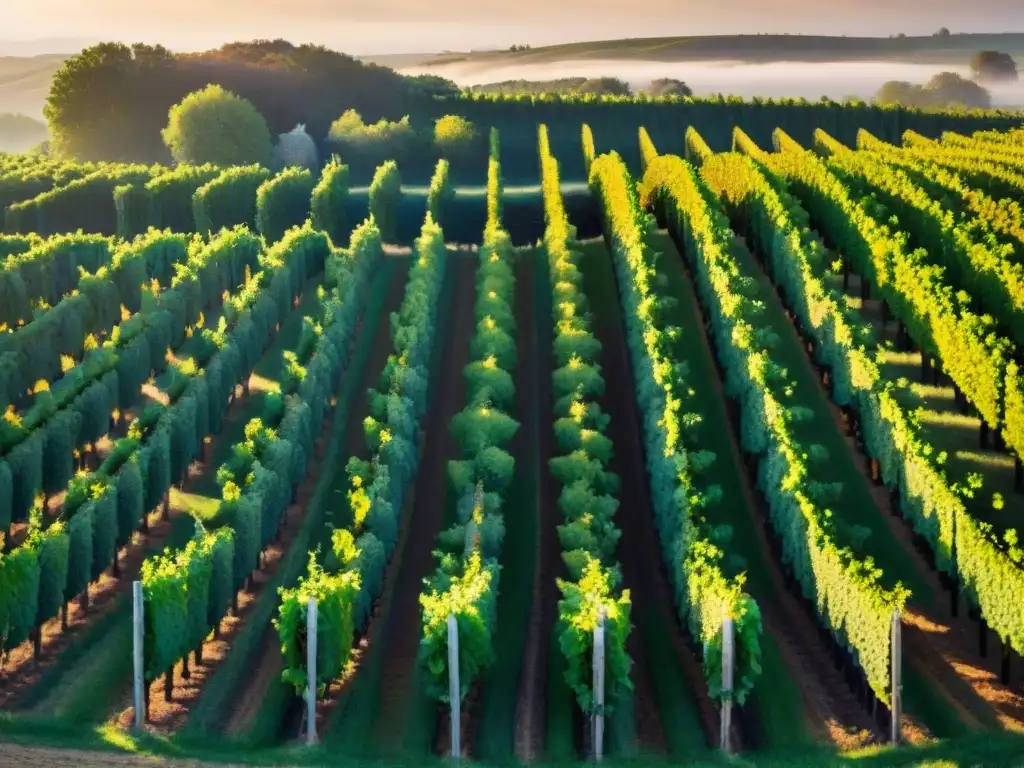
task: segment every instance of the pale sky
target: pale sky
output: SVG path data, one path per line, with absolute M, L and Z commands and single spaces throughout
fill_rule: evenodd
M 886 36 L 891 33 L 928 34 L 945 25 L 954 32 L 1024 31 L 1024 0 L 735 0 L 644 0 L 640 3 L 605 0 L 375 0 L 360 3 L 349 0 L 0 0 L 0 42 L 23 42 L 45 38 L 158 42 L 178 50 L 204 49 L 229 40 L 282 37 L 295 42 L 315 42 L 356 54 L 395 53 L 501 47 L 516 43 L 542 44 L 627 37 L 780 32 Z

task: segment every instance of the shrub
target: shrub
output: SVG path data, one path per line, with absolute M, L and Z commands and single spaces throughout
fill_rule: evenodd
M 272 153 L 271 135 L 265 119 L 250 102 L 215 84 L 190 94 L 170 109 L 168 125 L 161 134 L 177 163 L 197 164 L 210 163 L 222 165 L 270 164 Z
M 478 135 L 477 131 L 473 123 L 460 116 L 454 115 L 446 115 L 435 121 L 433 139 L 435 145 L 442 155 L 449 158 L 466 155 L 474 149 Z
M 256 216 L 258 229 L 269 244 L 280 240 L 288 229 L 302 224 L 309 214 L 314 183 L 313 176 L 309 170 L 290 166 L 273 178 L 266 181 L 257 189 L 256 198 L 257 211 Z

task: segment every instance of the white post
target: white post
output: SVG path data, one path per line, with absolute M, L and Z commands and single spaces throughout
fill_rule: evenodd
M 599 763 L 603 757 L 605 687 L 605 627 L 606 613 L 603 605 L 599 610 L 597 625 L 594 630 L 593 673 L 594 711 L 592 718 L 592 737 L 594 757 Z
M 316 678 L 317 640 L 317 610 L 318 606 L 316 598 L 310 598 L 307 607 L 307 689 L 306 694 L 307 702 L 307 745 L 313 745 L 317 742 L 316 723 L 316 699 L 317 689 Z
M 734 684 L 734 627 L 732 618 L 727 616 L 723 618 L 722 629 L 722 685 L 723 699 L 721 707 L 720 738 L 720 748 L 727 753 L 730 752 L 731 746 L 730 741 L 732 706 L 732 695 Z
M 133 581 L 132 587 L 133 601 L 133 700 L 135 715 L 135 728 L 140 731 L 144 728 L 146 717 L 144 670 L 144 603 L 142 585 L 141 581 Z
M 901 626 L 901 617 L 899 609 L 895 609 L 892 616 L 891 633 L 891 683 L 892 687 L 891 696 L 891 740 L 894 745 L 898 745 L 900 741 L 900 726 L 902 710 L 901 694 L 902 690 L 902 675 Z
M 449 693 L 451 713 L 451 755 L 457 759 L 461 758 L 461 697 L 459 655 L 459 640 L 457 620 L 454 614 L 449 614 L 447 621 L 448 642 Z

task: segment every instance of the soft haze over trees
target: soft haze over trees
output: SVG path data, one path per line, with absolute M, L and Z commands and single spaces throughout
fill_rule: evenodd
M 984 87 L 955 73 L 943 72 L 933 76 L 924 86 L 903 81 L 890 81 L 884 84 L 876 96 L 876 101 L 881 104 L 899 104 L 904 106 L 926 108 L 946 108 L 950 107 L 983 108 L 991 108 L 991 96 Z
M 37 120 L 21 114 L 0 114 L 0 151 L 21 152 L 41 143 L 47 138 L 47 130 L 46 125 Z
M 646 92 L 654 96 L 670 96 L 687 97 L 692 96 L 692 90 L 685 82 L 672 78 L 660 78 L 652 81 Z
M 1009 54 L 991 50 L 979 51 L 972 58 L 970 64 L 974 78 L 980 82 L 998 82 L 1015 81 L 1019 78 L 1015 61 Z

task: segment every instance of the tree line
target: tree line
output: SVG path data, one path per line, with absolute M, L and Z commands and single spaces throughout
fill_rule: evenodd
M 252 103 L 265 118 L 274 135 L 289 131 L 299 124 L 305 124 L 311 136 L 325 136 L 331 124 L 344 109 L 353 108 L 372 120 L 405 114 L 430 95 L 450 91 L 455 87 L 439 78 L 405 78 L 388 68 L 365 63 L 321 46 L 295 45 L 283 40 L 261 40 L 227 44 L 218 49 L 196 54 L 176 54 L 161 46 L 101 43 L 70 58 L 54 76 L 44 111 L 51 132 L 52 148 L 57 152 L 84 160 L 170 160 L 161 132 L 167 125 L 169 110 L 190 94 L 213 83 Z

